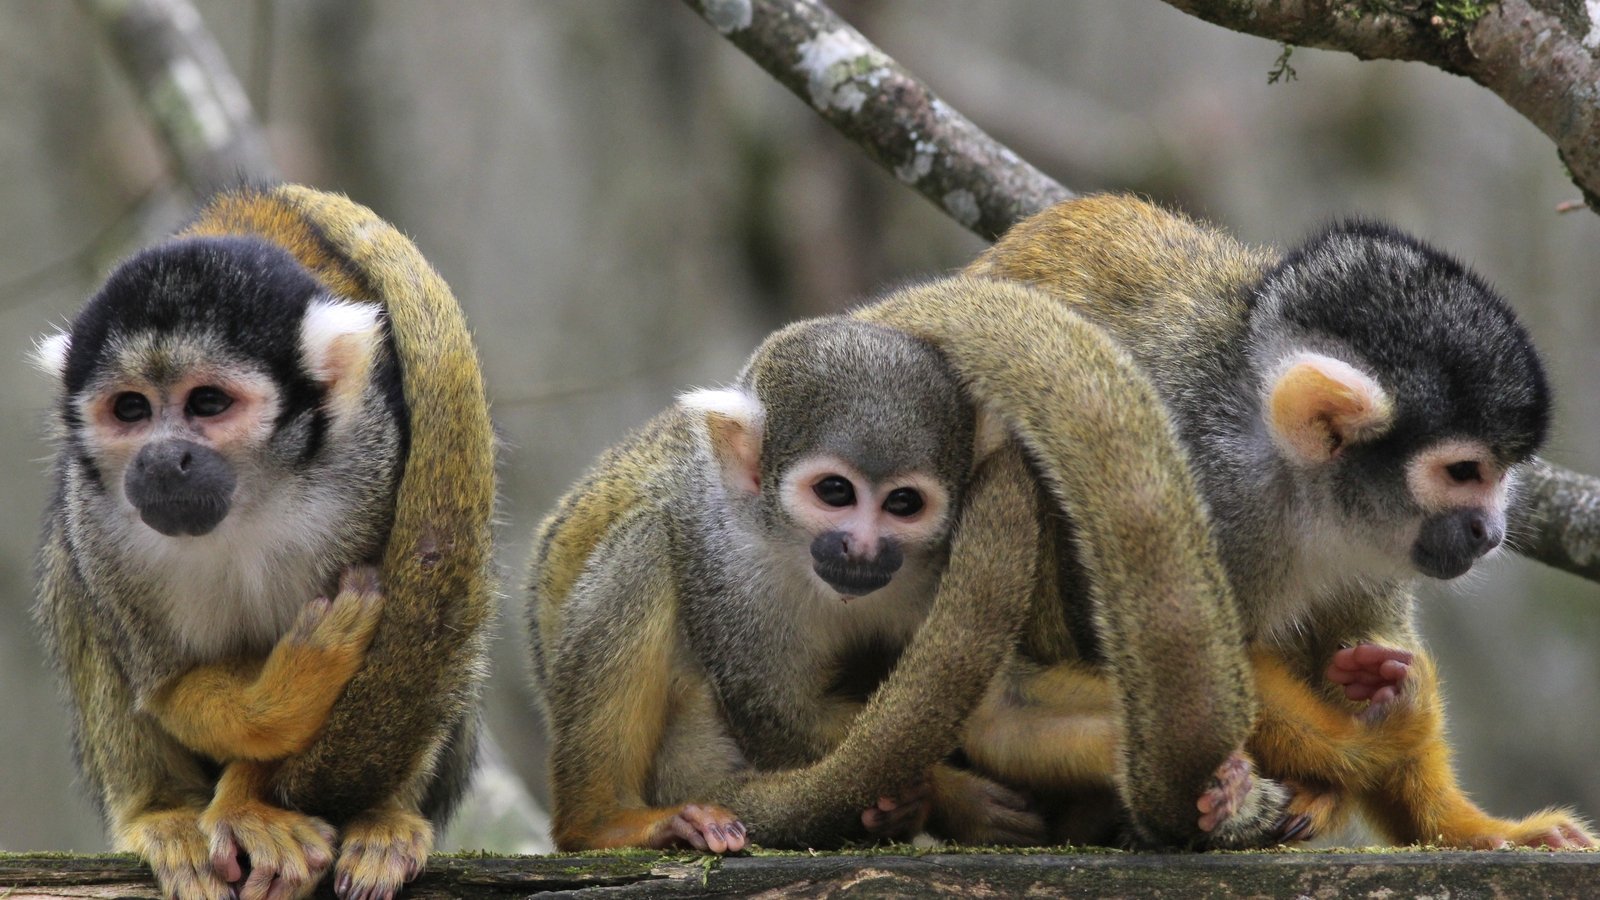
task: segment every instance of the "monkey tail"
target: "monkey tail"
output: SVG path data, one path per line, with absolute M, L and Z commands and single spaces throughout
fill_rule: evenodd
M 1092 607 L 1121 703 L 1126 730 L 1119 773 L 1138 837 L 1156 844 L 1185 844 L 1201 839 L 1195 803 L 1229 754 L 1242 747 L 1254 723 L 1256 702 L 1237 611 L 1187 459 L 1156 391 L 1129 355 L 1103 331 L 1040 290 L 1009 282 L 956 277 L 904 289 L 858 314 L 907 331 L 940 346 L 979 404 L 1005 419 L 1057 501 L 1074 520 L 1079 554 L 1090 576 Z

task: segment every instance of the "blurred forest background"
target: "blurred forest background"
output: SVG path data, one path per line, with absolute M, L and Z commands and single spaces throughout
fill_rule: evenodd
M 598 452 L 666 404 L 680 387 L 726 382 L 763 333 L 796 317 L 840 309 L 892 283 L 962 266 L 982 243 L 875 166 L 681 4 L 628 0 L 438 3 L 363 0 L 199 0 L 198 7 L 249 91 L 286 177 L 349 194 L 410 233 L 461 298 L 479 341 L 504 446 L 502 475 L 505 596 L 488 717 L 509 766 L 444 842 L 506 851 L 545 847 L 536 817 L 502 813 L 523 786 L 542 797 L 543 745 L 524 670 L 519 577 L 534 523 Z M 1204 24 L 1153 0 L 915 0 L 840 0 L 837 11 L 979 125 L 1074 190 L 1131 189 L 1214 221 L 1252 243 L 1285 243 L 1334 216 L 1356 212 L 1391 220 L 1463 256 L 1512 298 L 1547 354 L 1560 401 L 1550 459 L 1591 474 L 1600 471 L 1600 219 L 1585 210 L 1558 216 L 1557 204 L 1577 198 L 1548 140 L 1486 90 L 1430 68 L 1303 50 L 1291 56 L 1298 80 L 1267 84 L 1281 47 Z M 180 223 L 191 205 L 94 24 L 74 4 L 0 0 L 0 374 L 14 387 L 1 397 L 0 455 L 12 462 L 0 494 L 0 849 L 101 848 L 105 841 L 89 800 L 74 783 L 65 710 L 30 623 L 32 546 L 48 487 L 43 424 L 51 386 L 25 362 L 34 337 L 65 322 L 117 258 Z M 1480 801 L 1501 816 L 1561 803 L 1600 817 L 1594 742 L 1600 730 L 1600 587 L 1505 554 L 1459 584 L 1426 592 L 1424 630 L 1441 659 L 1462 780 Z

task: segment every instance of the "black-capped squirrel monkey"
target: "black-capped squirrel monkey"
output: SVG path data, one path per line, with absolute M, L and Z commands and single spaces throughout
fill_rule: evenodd
M 488 525 L 493 501 L 492 440 L 476 358 L 453 298 L 409 242 L 369 211 L 340 197 L 283 185 L 219 194 L 184 232 L 133 256 L 116 269 L 64 332 L 41 341 L 38 359 L 57 376 L 55 493 L 40 553 L 40 620 L 70 689 L 82 772 L 97 792 L 117 845 L 146 857 L 166 893 L 182 898 L 291 898 L 310 893 L 337 855 L 336 891 L 343 898 L 390 897 L 423 867 L 437 824 L 455 804 L 470 772 L 490 598 Z
M 1035 285 L 1112 334 L 1155 384 L 1178 430 L 1207 506 L 1250 651 L 1261 708 L 1248 746 L 1261 772 L 1296 789 L 1282 820 L 1261 819 L 1254 841 L 1322 834 L 1355 804 L 1389 840 L 1471 847 L 1511 845 L 1594 846 L 1588 826 L 1567 812 L 1547 811 L 1519 821 L 1488 817 L 1462 793 L 1451 769 L 1435 672 L 1412 626 L 1412 586 L 1419 577 L 1453 579 L 1500 545 L 1518 469 L 1545 438 L 1551 401 L 1539 357 L 1507 304 L 1458 261 L 1394 229 L 1361 221 L 1334 225 L 1284 255 L 1248 248 L 1224 235 L 1131 197 L 1097 196 L 1060 204 L 1018 224 L 967 269 L 969 275 Z M 1118 657 L 1124 637 L 1106 632 L 1071 590 L 1062 597 L 1076 638 L 1070 652 L 1027 652 L 1015 675 L 974 717 L 964 747 L 979 773 L 1046 794 L 1112 784 L 1129 718 L 1173 702 L 1158 685 L 1208 673 L 1189 670 L 1191 659 L 1143 655 L 1144 671 L 1130 672 Z M 1203 832 L 1238 816 L 1227 791 L 1203 795 L 1198 804 Z M 1153 645 L 1202 639 L 1155 616 L 1141 625 Z M 1191 711 L 1198 730 L 1222 708 L 1247 706 L 1249 698 L 1218 695 Z M 1138 827 L 1137 779 L 1164 775 L 1130 772 L 1117 777 Z M 972 338 L 909 328 L 946 349 Z M 1196 733 L 1187 728 L 1155 737 L 1182 745 Z M 976 373 L 955 365 L 965 379 L 985 375 L 994 364 L 978 359 Z M 868 308 L 867 317 L 897 325 L 896 314 Z

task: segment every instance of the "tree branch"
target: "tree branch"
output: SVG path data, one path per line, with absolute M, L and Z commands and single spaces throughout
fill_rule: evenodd
M 904 183 L 914 188 L 962 225 L 991 241 L 1019 219 L 1074 194 L 1017 156 L 938 98 L 930 89 L 822 4 L 803 0 L 685 0 L 712 26 Z
M 1228 29 L 1291 44 L 1348 52 L 1362 59 L 1379 58 L 1422 62 L 1467 77 L 1496 94 L 1551 138 L 1591 209 L 1600 212 L 1600 24 L 1580 12 L 1585 5 L 1557 0 L 1501 0 L 1497 2 L 1418 0 L 1165 0 L 1170 6 Z
M 246 94 L 190 0 L 79 0 L 79 6 L 100 26 L 133 85 L 140 102 L 174 157 L 180 178 L 200 197 L 243 181 L 276 181 L 279 176 Z
M 1016 220 L 1073 195 L 935 97 L 925 85 L 816 0 L 684 0 L 722 34 L 879 162 L 977 234 L 991 240 Z M 1433 51 L 1428 61 L 1441 66 L 1455 65 L 1448 22 L 1419 24 L 1414 15 L 1337 13 L 1347 5 L 1309 0 L 1166 0 L 1201 17 L 1236 18 L 1249 24 L 1251 32 L 1316 47 L 1311 35 L 1335 34 L 1370 51 L 1369 56 Z M 1600 480 L 1538 461 L 1525 478 L 1523 495 L 1512 515 L 1519 553 L 1593 581 L 1600 581 Z M 1515 15 L 1509 10 L 1554 0 L 1507 0 L 1472 24 L 1452 19 L 1470 43 L 1489 40 L 1499 26 L 1485 23 Z M 947 201 L 953 195 L 976 199 L 978 215 L 961 215 L 970 208 Z M 1598 80 L 1590 76 L 1587 117 L 1594 120 Z M 1590 138 L 1596 159 L 1595 174 L 1600 177 L 1600 138 Z M 1563 94 L 1545 100 L 1564 106 Z M 1514 81 L 1514 71 L 1497 77 Z

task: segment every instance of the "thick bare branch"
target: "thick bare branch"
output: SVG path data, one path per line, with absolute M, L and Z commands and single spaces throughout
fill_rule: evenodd
M 1015 155 L 937 97 L 930 89 L 823 5 L 805 0 L 685 0 L 716 29 L 903 182 L 918 191 L 967 228 L 991 240 L 1016 220 L 1072 195 L 1070 191 Z
M 1519 552 L 1552 566 L 1600 583 L 1600 479 L 1556 467 L 1540 461 L 1528 468 L 1521 481 L 1521 501 L 1513 511 L 1509 531 L 1516 536 L 1515 546 Z
M 129 77 L 141 103 L 173 155 L 180 177 L 199 197 L 241 181 L 276 181 L 277 171 L 246 94 L 190 0 L 79 0 L 80 7 L 97 22 Z
M 1491 90 L 1551 138 L 1591 208 L 1600 213 L 1600 25 L 1593 19 L 1595 6 L 1557 0 L 1509 0 L 1443 3 L 1426 0 L 1166 0 L 1171 6 L 1232 30 L 1292 44 L 1348 52 L 1358 57 L 1419 61 L 1468 78 Z
M 928 88 L 816 0 L 685 0 L 731 41 L 885 166 L 980 236 L 992 239 L 1016 220 L 1073 194 L 1044 175 L 936 98 Z M 1353 4 L 1287 0 L 1166 0 L 1201 17 L 1246 21 L 1251 32 L 1317 47 L 1312 36 L 1328 35 L 1366 50 L 1358 55 L 1421 58 L 1447 68 L 1453 65 L 1449 22 L 1419 24 L 1415 17 L 1396 13 L 1358 15 L 1338 12 Z M 1600 480 L 1540 462 L 1528 476 L 1521 508 L 1514 511 L 1519 553 L 1594 581 L 1600 581 Z M 1467 41 L 1488 40 L 1498 26 L 1484 24 L 1549 0 L 1505 0 L 1475 23 L 1453 20 Z M 978 215 L 962 215 L 947 199 L 953 195 L 976 199 Z M 1588 118 L 1593 121 L 1599 82 L 1591 75 L 1587 84 Z M 1589 138 L 1588 152 L 1600 155 L 1600 140 Z M 1563 95 L 1544 99 L 1553 105 L 1566 102 Z M 1502 72 L 1496 78 L 1515 79 L 1515 73 Z

